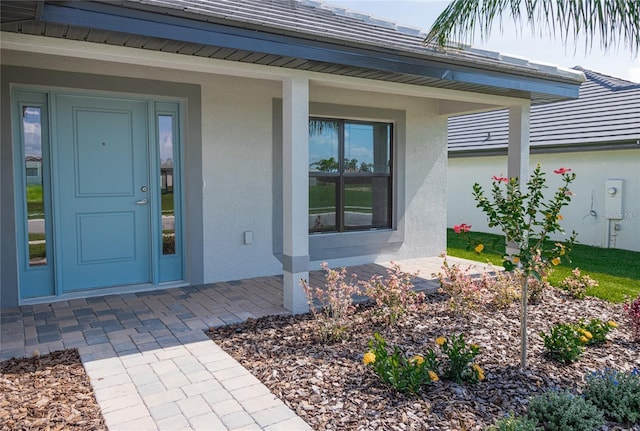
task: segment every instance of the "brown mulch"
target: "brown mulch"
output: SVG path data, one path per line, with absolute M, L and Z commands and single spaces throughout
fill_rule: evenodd
M 76 349 L 55 352 L 46 355 L 23 359 L 11 359 L 0 363 L 0 430 L 44 430 L 48 431 L 61 430 L 94 430 L 98 431 L 107 429 L 88 378 Z
M 519 368 L 519 309 L 517 303 L 505 310 L 496 310 L 485 306 L 462 317 L 451 313 L 442 294 L 429 294 L 423 310 L 409 315 L 398 325 L 392 328 L 371 321 L 365 306 L 355 315 L 352 336 L 348 341 L 330 344 L 320 343 L 314 329 L 314 322 L 310 316 L 273 316 L 221 328 L 213 328 L 208 332 L 211 338 L 262 381 L 265 385 L 316 430 L 480 430 L 511 411 L 520 414 L 525 412 L 529 397 L 553 388 L 566 388 L 579 391 L 587 373 L 607 367 L 628 371 L 640 365 L 640 345 L 633 341 L 629 324 L 623 318 L 622 307 L 593 298 L 575 300 L 555 289 L 549 289 L 542 303 L 529 306 L 529 366 L 525 372 Z M 480 383 L 460 385 L 440 380 L 414 396 L 401 394 L 384 385 L 372 371 L 363 365 L 362 358 L 375 331 L 385 336 L 388 346 L 398 345 L 408 354 L 418 354 L 430 347 L 435 348 L 434 340 L 439 336 L 464 333 L 466 342 L 479 344 L 482 350 L 476 361 L 486 370 L 486 380 Z M 606 346 L 588 347 L 577 363 L 562 365 L 545 357 L 540 331 L 548 332 L 553 323 L 575 322 L 580 318 L 595 318 L 620 322 L 619 328 L 610 332 Z M 612 430 L 629 429 L 610 423 L 605 429 Z

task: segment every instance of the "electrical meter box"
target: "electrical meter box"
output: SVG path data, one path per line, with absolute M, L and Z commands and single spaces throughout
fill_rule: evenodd
M 605 181 L 605 218 L 607 219 L 618 220 L 623 218 L 622 204 L 623 186 L 623 180 L 619 179 L 609 179 Z

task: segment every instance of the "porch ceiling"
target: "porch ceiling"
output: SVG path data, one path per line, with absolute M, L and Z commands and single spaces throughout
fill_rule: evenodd
M 108 2 L 98 1 L 27 1 L 3 0 L 1 4 L 2 31 L 130 47 L 195 56 L 415 85 L 511 97 L 531 99 L 534 104 L 576 98 L 581 80 L 579 75 L 524 61 L 471 50 L 452 50 L 443 52 L 421 45 L 422 35 L 388 28 L 388 23 L 341 17 L 305 2 L 288 1 L 268 2 L 275 10 L 270 12 L 262 2 L 243 0 L 175 0 L 169 3 L 157 0 Z

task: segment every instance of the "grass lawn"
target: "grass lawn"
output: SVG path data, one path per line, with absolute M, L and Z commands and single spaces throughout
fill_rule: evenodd
M 328 208 L 335 208 L 336 204 L 336 186 L 331 184 L 327 185 L 322 184 L 311 186 L 309 190 L 310 214 L 316 214 L 326 212 Z M 372 202 L 373 198 L 372 190 L 370 185 L 350 185 L 346 187 L 344 199 L 346 208 L 357 208 L 357 211 L 365 213 L 371 213 Z
M 572 269 L 578 267 L 583 274 L 587 274 L 600 283 L 598 287 L 588 289 L 587 294 L 613 302 L 624 302 L 625 295 L 636 297 L 640 292 L 640 252 L 615 249 L 607 249 L 577 244 L 572 251 L 570 263 L 564 262 L 555 268 L 549 279 L 550 283 L 557 286 L 561 280 L 570 275 Z M 448 229 L 447 238 L 447 254 L 454 256 L 482 262 L 490 262 L 496 265 L 501 265 L 504 248 L 504 236 L 474 232 L 472 237 L 486 245 L 496 244 L 498 251 L 478 254 L 471 250 L 467 251 L 465 242 L 462 236 L 454 233 L 452 229 Z M 487 248 L 494 249 L 493 245 Z

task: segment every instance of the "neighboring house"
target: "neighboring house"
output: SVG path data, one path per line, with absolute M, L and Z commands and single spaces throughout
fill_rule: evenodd
M 437 255 L 446 247 L 447 117 L 452 115 L 507 107 L 514 122 L 511 150 L 515 155 L 527 153 L 526 128 L 530 104 L 576 98 L 584 74 L 480 51 L 451 49 L 446 52 L 424 46 L 420 32 L 311 1 L 244 0 L 2 1 L 1 63 L 2 124 L 1 137 L 1 307 L 79 297 L 282 274 L 285 307 L 295 312 L 307 310 L 306 298 L 298 282 L 325 260 L 337 266 Z M 24 156 L 42 152 L 44 171 L 44 217 L 27 219 L 33 205 L 25 202 Z M 515 157 L 511 170 L 517 173 L 527 158 Z M 171 191 L 163 163 L 172 160 Z
M 550 193 L 560 184 L 551 171 L 561 166 L 571 168 L 578 176 L 572 187 L 575 194 L 570 205 L 563 210 L 563 228 L 569 233 L 574 230 L 579 233 L 578 242 L 590 245 L 640 251 L 640 84 L 608 76 L 586 69 L 575 67 L 586 75 L 586 80 L 581 86 L 579 99 L 532 107 L 530 131 L 531 168 L 540 163 L 550 182 Z M 487 226 L 486 218 L 476 205 L 471 193 L 474 181 L 489 187 L 493 175 L 507 174 L 508 121 L 506 110 L 453 117 L 449 119 L 448 222 L 448 226 L 465 222 L 480 231 L 491 231 Z
M 42 158 L 34 156 L 25 156 L 25 165 L 26 185 L 42 185 Z

